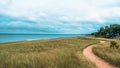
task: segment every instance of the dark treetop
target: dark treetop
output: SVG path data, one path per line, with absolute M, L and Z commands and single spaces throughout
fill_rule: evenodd
M 118 24 L 113 24 L 108 26 L 102 27 L 96 32 L 95 32 L 91 34 L 97 37 L 111 38 L 119 37 L 120 35 L 120 25 Z

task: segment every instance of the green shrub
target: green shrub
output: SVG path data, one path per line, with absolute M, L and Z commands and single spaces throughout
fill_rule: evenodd
M 110 48 L 117 48 L 118 50 L 119 46 L 120 45 L 117 45 L 117 42 L 113 41 L 111 41 L 110 44 Z

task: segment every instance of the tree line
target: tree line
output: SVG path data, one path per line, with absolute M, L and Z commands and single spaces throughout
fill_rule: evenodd
M 96 32 L 92 33 L 92 35 L 96 36 L 94 37 L 98 37 L 111 38 L 115 38 L 120 36 L 120 24 L 113 24 L 108 26 L 102 27 Z

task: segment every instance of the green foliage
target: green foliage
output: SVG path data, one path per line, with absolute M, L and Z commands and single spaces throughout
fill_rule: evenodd
M 110 44 L 110 48 L 117 48 L 118 50 L 119 46 L 119 44 L 118 46 L 116 41 L 111 41 Z
M 112 42 L 111 40 L 110 45 L 113 46 L 117 45 L 117 42 L 113 41 Z
M 118 24 L 113 24 L 108 26 L 102 27 L 98 30 L 99 31 L 91 34 L 97 37 L 111 38 L 114 38 L 120 36 L 120 25 Z

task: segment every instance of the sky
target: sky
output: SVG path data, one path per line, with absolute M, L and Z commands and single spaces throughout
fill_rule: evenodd
M 26 33 L 45 34 L 89 34 L 93 32 L 96 32 L 100 27 L 105 26 L 111 24 L 119 24 L 120 22 L 120 0 L 0 0 L 0 33 Z

